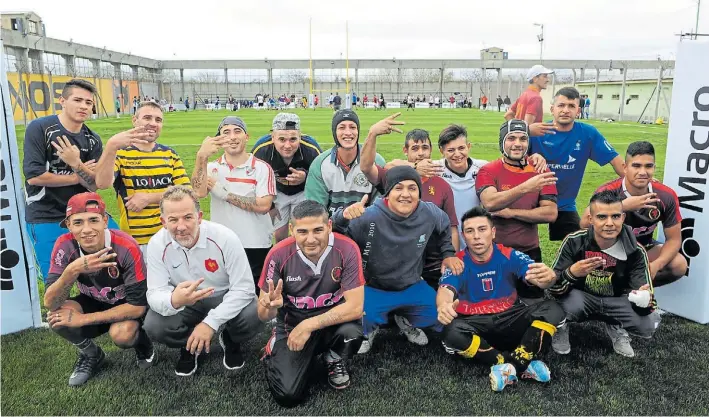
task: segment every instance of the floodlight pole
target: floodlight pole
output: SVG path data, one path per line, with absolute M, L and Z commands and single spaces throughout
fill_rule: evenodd
M 700 8 L 701 0 L 697 0 L 697 8 L 695 26 L 695 35 L 694 39 L 696 40 L 698 37 L 698 28 L 699 22 Z
M 536 23 L 534 23 L 535 26 L 539 26 L 541 29 L 541 31 L 539 35 L 537 35 L 538 40 L 540 44 L 540 64 L 543 60 L 543 53 L 544 33 L 544 24 Z
M 346 21 L 346 75 L 346 94 L 349 94 L 350 90 L 349 73 L 349 38 L 348 21 Z
M 313 77 L 312 56 L 312 16 L 309 20 L 309 70 L 310 86 L 310 90 L 309 94 L 313 94 Z

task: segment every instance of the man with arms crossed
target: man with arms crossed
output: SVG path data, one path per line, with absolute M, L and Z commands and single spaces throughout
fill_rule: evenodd
M 414 328 L 432 327 L 436 330 L 440 330 L 435 311 L 435 291 L 420 278 L 423 271 L 424 252 L 430 239 L 437 241 L 442 260 L 441 272 L 447 267 L 458 273 L 462 270 L 462 262 L 456 258 L 450 235 L 451 231 L 448 216 L 431 202 L 421 202 L 421 178 L 412 167 L 400 166 L 389 169 L 384 182 L 387 186 L 384 198 L 377 199 L 374 204 L 365 210 L 364 205 L 369 196 L 364 196 L 361 201 L 344 209 L 340 208 L 332 217 L 336 230 L 346 232 L 360 247 L 367 284 L 365 288 L 365 315 L 363 319 L 364 333 L 367 338 L 363 343 L 359 353 L 365 353 L 369 351 L 379 326 L 388 323 L 391 312 L 406 318 Z M 428 343 L 426 339 L 417 344 Z
M 580 229 L 580 219 L 576 206 L 576 198 L 579 192 L 588 160 L 593 160 L 601 166 L 610 163 L 617 174 L 622 177 L 624 161 L 594 126 L 575 121 L 579 108 L 579 93 L 574 87 L 564 87 L 556 93 L 551 109 L 554 119 L 554 131 L 535 137 L 533 131 L 530 140 L 530 153 L 539 153 L 545 158 L 549 169 L 554 172 L 557 178 L 558 202 L 558 213 L 556 221 L 549 225 L 550 240 L 557 241 L 564 239 L 567 235 Z
M 300 119 L 295 113 L 280 113 L 273 119 L 272 128 L 272 133 L 263 137 L 258 140 L 251 151 L 253 155 L 270 165 L 275 175 L 277 194 L 273 213 L 276 243 L 288 237 L 289 230 L 288 225 L 292 211 L 297 204 L 305 200 L 305 183 L 311 164 L 321 152 L 320 147 L 313 137 L 301 134 Z
M 94 168 L 101 155 L 103 147 L 100 137 L 83 123 L 91 116 L 96 90 L 93 84 L 83 80 L 73 79 L 66 83 L 59 99 L 62 110 L 61 114 L 38 118 L 30 123 L 25 131 L 23 170 L 26 183 L 26 215 L 27 228 L 42 275 L 46 279 L 50 266 L 50 256 L 55 243 L 65 230 L 60 227 L 60 222 L 64 220 L 68 200 L 76 194 L 96 190 Z M 115 222 L 109 218 L 109 227 L 117 228 Z
M 257 285 L 266 256 L 272 245 L 273 223 L 269 214 L 276 192 L 276 184 L 273 171 L 269 164 L 244 151 L 248 140 L 247 127 L 241 118 L 229 116 L 222 120 L 218 128 L 216 138 L 207 137 L 197 154 L 196 162 L 192 178 L 192 184 L 198 198 L 203 198 L 211 192 L 211 217 L 212 221 L 226 226 L 236 233 L 245 250 L 252 273 L 253 283 Z M 224 154 L 215 161 L 208 163 L 208 158 L 222 150 Z
M 606 190 L 593 195 L 590 200 L 590 228 L 567 235 L 562 244 L 553 267 L 556 273 L 557 281 L 549 292 L 556 297 L 566 314 L 567 321 L 580 322 L 591 319 L 605 321 L 607 333 L 612 341 L 615 352 L 625 357 L 634 357 L 634 353 L 628 333 L 650 339 L 659 323 L 659 314 L 651 314 L 657 306 L 653 300 L 653 290 L 647 254 L 642 245 L 637 242 L 630 226 L 624 225 L 625 216 L 621 197 L 616 191 Z M 559 327 L 552 344 L 553 349 L 560 354 L 568 354 L 570 349 L 568 324 Z
M 161 229 L 159 203 L 163 193 L 171 185 L 190 185 L 190 180 L 187 175 L 180 157 L 171 147 L 157 143 L 163 126 L 163 112 L 159 105 L 150 100 L 139 104 L 133 118 L 133 129 L 114 135 L 106 144 L 104 152 L 96 167 L 96 186 L 102 190 L 113 185 L 116 192 L 117 202 L 120 215 L 120 225 L 122 230 L 130 234 L 141 246 L 144 254 L 150 238 Z
M 198 365 L 198 357 L 203 352 L 209 353 L 213 335 L 218 332 L 218 340 L 224 352 L 222 363 L 227 370 L 238 370 L 245 364 L 239 344 L 254 336 L 260 326 L 257 313 L 257 301 L 248 261 L 241 243 L 235 233 L 226 227 L 216 223 L 203 220 L 198 198 L 190 188 L 183 186 L 172 186 L 165 192 L 160 203 L 161 218 L 164 228 L 152 237 L 148 245 L 148 288 L 147 297 L 150 309 L 146 317 L 144 327 L 153 340 L 180 350 L 180 357 L 174 370 L 177 376 L 190 376 L 196 372 Z
M 259 284 L 262 290 L 258 307 L 259 318 L 264 322 L 277 317 L 274 332 L 267 344 L 264 360 L 268 385 L 275 400 L 283 406 L 292 406 L 304 400 L 309 374 L 316 356 L 322 352 L 327 367 L 329 384 L 336 389 L 343 389 L 351 385 L 347 365 L 361 345 L 364 290 L 364 279 L 359 249 L 355 242 L 345 236 L 332 232 L 332 223 L 325 208 L 315 201 L 304 201 L 295 207 L 291 221 L 292 236 L 276 245 L 270 252 Z
M 537 173 L 528 161 L 527 154 L 529 146 L 529 129 L 527 123 L 522 120 L 513 119 L 502 124 L 498 142 L 503 157 L 487 164 L 480 169 L 476 182 L 477 192 L 483 206 L 492 213 L 496 232 L 496 242 L 524 253 L 536 262 L 542 263 L 542 254 L 540 246 L 537 224 L 553 222 L 557 216 L 555 176 L 552 172 Z M 544 295 L 543 290 L 536 286 L 530 286 L 522 281 L 516 281 L 518 295 L 526 304 L 542 301 Z
M 650 273 L 654 287 L 672 283 L 685 275 L 688 265 L 683 255 L 679 253 L 682 244 L 681 231 L 681 216 L 677 194 L 670 188 L 653 178 L 655 170 L 655 150 L 651 143 L 644 141 L 630 143 L 627 150 L 624 171 L 625 175 L 599 187 L 597 191 L 612 190 L 620 194 L 623 201 L 623 209 L 625 213 L 625 224 L 630 226 L 638 242 L 646 249 L 650 266 Z M 665 240 L 664 244 L 653 239 L 653 233 L 659 223 L 662 223 Z M 590 210 L 588 207 L 580 225 L 585 228 L 591 225 Z
M 537 359 L 548 347 L 559 323 L 563 322 L 564 312 L 554 300 L 545 300 L 530 306 L 520 302 L 515 288 L 518 281 L 541 288 L 551 286 L 556 278 L 552 269 L 542 263 L 536 263 L 525 254 L 494 242 L 496 233 L 491 214 L 481 207 L 475 207 L 463 215 L 462 220 L 467 249 L 456 254 L 465 264 L 463 273 L 455 274 L 445 271 L 436 299 L 439 320 L 445 327 L 443 335 L 444 346 L 463 357 L 473 359 L 491 367 L 490 379 L 492 391 L 500 391 L 517 381 L 517 376 L 542 382 L 550 382 L 551 373 L 545 363 Z
M 122 349 L 134 348 L 138 367 L 144 369 L 154 364 L 154 348 L 146 333 L 141 328 L 141 323 L 147 309 L 146 290 L 146 269 L 142 254 L 136 241 L 121 230 L 107 230 L 108 219 L 104 203 L 98 194 L 86 192 L 77 194 L 69 200 L 63 225 L 70 231 L 59 237 L 51 254 L 52 263 L 49 271 L 43 305 L 48 309 L 47 320 L 51 329 L 78 348 L 79 356 L 69 380 L 69 386 L 82 385 L 98 371 L 105 360 L 106 356 L 102 349 L 95 344 L 93 339 L 108 332 L 113 342 Z M 68 297 L 75 283 L 80 292 L 76 297 Z

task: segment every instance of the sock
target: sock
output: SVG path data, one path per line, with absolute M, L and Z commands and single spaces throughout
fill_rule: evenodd
M 458 354 L 466 358 L 474 359 L 483 364 L 490 366 L 503 363 L 505 361 L 504 357 L 500 351 L 490 345 L 486 340 L 481 338 L 477 335 L 473 335 L 470 346 L 465 350 L 457 352 Z
M 519 346 L 512 352 L 509 355 L 511 362 L 515 367 L 518 374 L 524 372 L 531 361 L 548 347 L 551 342 L 552 336 L 556 330 L 556 327 L 546 322 L 539 320 L 534 320 L 523 336 Z
M 74 344 L 80 351 L 83 354 L 90 357 L 94 357 L 99 355 L 100 349 L 94 342 L 92 339 L 87 338 L 80 342 Z
M 340 355 L 339 355 L 331 349 L 325 353 L 324 357 L 326 362 L 330 363 L 338 361 L 342 359 Z

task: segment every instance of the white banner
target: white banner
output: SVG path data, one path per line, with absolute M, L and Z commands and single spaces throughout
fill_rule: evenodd
M 385 104 L 387 109 L 392 108 L 401 108 L 401 103 L 399 102 L 386 102 Z
M 415 104 L 415 108 L 430 108 L 430 107 L 429 103 L 425 102 L 416 102 Z
M 24 199 L 19 168 L 21 164 L 19 157 L 12 110 L 10 102 L 5 63 L 6 59 L 4 52 L 0 56 L 0 89 L 2 97 L 3 123 L 1 128 L 2 136 L 0 167 L 0 259 L 0 293 L 1 333 L 6 334 L 41 325 L 41 320 L 36 271 L 32 249 L 24 225 Z M 1 41 L 0 51 L 4 51 Z
M 441 104 L 441 108 L 456 108 L 456 104 L 455 103 L 451 104 L 450 102 L 445 102 Z
M 375 106 L 375 103 L 371 101 L 367 101 L 369 102 L 365 103 L 365 108 L 372 108 L 379 107 L 379 106 L 378 102 Z
M 709 70 L 709 43 L 697 41 L 684 41 L 679 43 L 673 85 L 664 177 L 663 183 L 675 190 L 679 197 L 682 219 L 682 252 L 689 262 L 689 274 L 677 282 L 655 289 L 659 308 L 703 324 L 709 323 L 709 232 L 709 189 L 707 185 L 709 166 Z

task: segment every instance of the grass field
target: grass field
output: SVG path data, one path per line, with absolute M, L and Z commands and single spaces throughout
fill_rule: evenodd
M 572 354 L 565 356 L 547 355 L 554 380 L 547 386 L 526 382 L 498 395 L 490 391 L 486 368 L 446 355 L 433 335 L 429 347 L 414 347 L 393 331 L 383 332 L 368 355 L 355 357 L 352 387 L 339 393 L 329 388 L 322 372 L 315 374 L 310 397 L 302 406 L 286 411 L 271 400 L 258 359 L 269 332 L 268 327 L 245 347 L 248 365 L 235 375 L 227 375 L 221 366 L 221 352 L 216 343 L 195 377 L 179 380 L 172 371 L 178 352 L 158 347 L 158 364 L 144 373 L 135 368 L 133 351 L 119 351 L 105 335 L 97 340 L 108 353 L 109 363 L 101 373 L 82 388 L 71 389 L 66 385 L 75 357 L 75 349 L 48 330 L 32 330 L 2 337 L 2 413 L 6 415 L 255 415 L 337 415 L 348 414 L 391 415 L 490 414 L 501 415 L 534 414 L 577 415 L 621 414 L 627 415 L 708 414 L 709 380 L 704 378 L 709 372 L 709 327 L 667 315 L 652 342 L 634 341 L 637 358 L 627 359 L 614 354 L 610 342 L 598 325 L 582 325 L 571 328 Z M 404 111 L 400 119 L 406 121 L 405 131 L 416 127 L 428 129 L 435 141 L 439 131 L 451 122 L 467 125 L 474 157 L 489 160 L 499 157 L 497 137 L 502 114 L 461 109 Z M 232 112 L 199 112 L 167 114 L 160 142 L 175 147 L 191 174 L 198 145 L 208 135 L 213 135 L 221 118 Z M 642 139 L 652 141 L 659 152 L 657 166 L 664 167 L 667 127 L 617 123 L 596 125 L 620 153 L 633 141 Z M 332 113 L 326 110 L 311 111 L 299 110 L 304 133 L 314 136 L 326 148 L 332 144 L 330 121 Z M 593 189 L 613 176 L 612 169 L 590 163 L 579 198 L 579 207 L 584 208 Z M 245 110 L 238 114 L 246 120 L 252 143 L 269 130 L 274 112 Z M 105 140 L 130 126 L 130 119 L 89 121 L 89 125 Z M 379 139 L 379 152 L 388 160 L 401 157 L 402 134 Z M 391 112 L 360 111 L 362 138 L 370 125 Z M 546 227 L 541 228 L 544 259 L 551 259 L 559 245 L 546 241 Z M 116 214 L 115 197 L 110 190 L 101 191 L 112 214 Z M 21 153 L 24 129 L 16 129 Z

